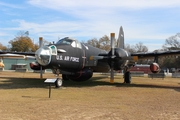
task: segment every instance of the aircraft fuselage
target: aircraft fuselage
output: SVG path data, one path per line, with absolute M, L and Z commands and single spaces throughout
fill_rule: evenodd
M 42 56 L 49 56 L 45 63 L 48 65 L 42 65 L 47 67 L 45 68 L 55 69 L 59 69 L 61 73 L 70 74 L 71 74 L 74 72 L 80 71 L 85 68 L 89 68 L 93 71 L 101 72 L 105 72 L 109 71 L 109 66 L 107 62 L 105 62 L 98 60 L 94 59 L 90 59 L 91 56 L 97 56 L 100 54 L 107 53 L 106 51 L 93 47 L 87 44 L 81 43 L 78 41 L 73 39 L 67 38 L 63 38 L 65 39 L 61 40 L 55 44 L 50 45 L 40 49 L 39 51 L 41 51 L 38 53 L 37 51 L 37 57 L 38 55 L 38 54 L 42 54 Z M 39 59 L 38 63 L 42 63 L 45 61 L 43 57 L 40 59 Z M 47 51 L 45 52 L 41 52 L 46 50 L 43 49 L 47 49 Z

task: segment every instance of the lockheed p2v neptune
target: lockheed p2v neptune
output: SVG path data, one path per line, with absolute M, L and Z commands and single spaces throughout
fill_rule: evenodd
M 55 83 L 56 87 L 62 86 L 64 80 L 71 80 L 75 81 L 80 82 L 88 80 L 93 76 L 93 72 L 110 72 L 110 82 L 113 83 L 114 81 L 114 70 L 124 70 L 124 83 L 131 83 L 131 77 L 130 70 L 132 66 L 134 66 L 138 59 L 143 59 L 154 58 L 154 62 L 150 65 L 150 69 L 153 73 L 157 73 L 161 70 L 158 64 L 158 58 L 161 57 L 171 55 L 176 55 L 180 54 L 180 51 L 155 52 L 141 53 L 134 53 L 132 54 L 124 49 L 124 34 L 123 29 L 124 28 L 120 27 L 119 35 L 117 40 L 117 44 L 116 48 L 114 44 L 115 38 L 115 34 L 111 33 L 111 51 L 105 51 L 87 44 L 81 43 L 77 40 L 72 38 L 66 37 L 59 40 L 56 44 L 52 44 L 45 46 L 40 47 L 35 53 L 10 52 L 6 52 L 0 51 L 0 57 L 6 56 L 10 56 L 17 57 L 22 55 L 26 57 L 27 56 L 34 56 L 36 61 L 29 64 L 32 70 L 38 70 L 51 69 L 55 75 L 59 76 L 59 74 L 62 74 L 62 80 L 58 77 Z

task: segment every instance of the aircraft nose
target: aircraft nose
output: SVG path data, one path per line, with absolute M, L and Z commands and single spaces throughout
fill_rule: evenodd
M 51 60 L 51 55 L 50 50 L 48 46 L 45 46 L 40 48 L 36 51 L 35 56 L 37 61 L 40 65 L 45 66 L 49 64 Z

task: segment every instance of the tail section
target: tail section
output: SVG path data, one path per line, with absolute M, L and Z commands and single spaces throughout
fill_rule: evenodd
M 123 48 L 124 50 L 124 34 L 122 26 L 121 26 L 119 31 L 119 35 L 117 41 L 117 47 L 119 48 Z

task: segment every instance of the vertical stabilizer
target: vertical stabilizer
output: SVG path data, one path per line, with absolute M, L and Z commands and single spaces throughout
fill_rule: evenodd
M 117 41 L 117 47 L 119 48 L 123 48 L 124 50 L 124 34 L 122 26 L 121 26 L 119 31 L 119 35 Z

